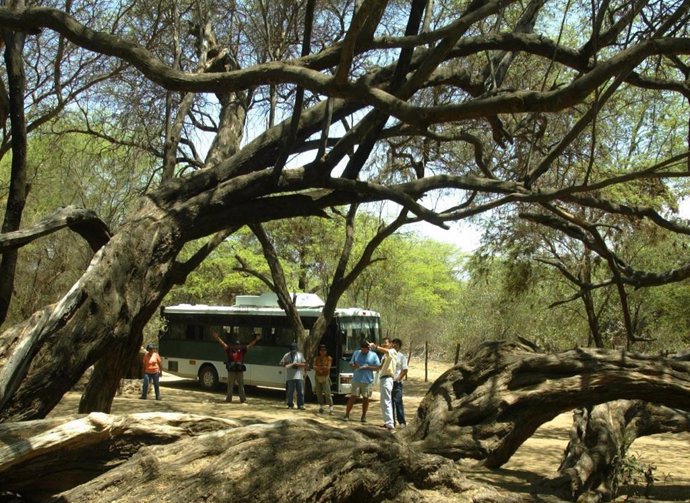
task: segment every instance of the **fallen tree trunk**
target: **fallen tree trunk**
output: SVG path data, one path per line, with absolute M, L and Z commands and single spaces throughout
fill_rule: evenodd
M 455 459 L 468 457 L 480 460 L 488 467 L 496 468 L 506 463 L 521 444 L 534 433 L 539 426 L 561 413 L 580 407 L 594 405 L 620 399 L 636 399 L 654 402 L 681 409 L 690 403 L 690 363 L 676 359 L 630 353 L 624 351 L 582 348 L 555 354 L 541 354 L 524 345 L 509 343 L 485 343 L 438 379 L 432 386 L 418 409 L 417 422 L 406 434 L 417 449 Z
M 185 437 L 198 436 L 205 432 L 242 426 L 243 422 L 196 415 L 172 413 L 145 413 L 126 416 L 112 416 L 100 413 L 93 413 L 86 416 L 73 419 L 58 418 L 24 422 L 0 424 L 0 438 L 4 441 L 0 451 L 0 485 L 2 489 L 36 497 L 44 497 L 72 488 L 97 476 L 126 461 L 143 446 L 168 444 Z
M 575 414 L 569 442 L 557 476 L 547 479 L 542 485 L 556 490 L 570 498 L 591 502 L 596 501 L 607 501 L 615 497 L 621 480 L 625 457 L 631 444 L 639 437 L 660 433 L 674 433 L 690 431 L 690 413 L 639 401 L 619 400 L 585 409 L 578 409 Z M 650 478 L 651 474 L 644 474 Z
M 416 453 L 395 435 L 379 427 L 333 428 L 314 421 L 302 420 L 246 425 L 214 418 L 175 414 L 139 414 L 120 417 L 101 414 L 90 415 L 60 426 L 55 419 L 2 425 L 2 438 L 17 437 L 0 454 L 0 475 L 5 490 L 14 491 L 27 498 L 50 497 L 72 503 L 100 501 L 135 502 L 225 501 L 258 503 L 334 501 L 345 503 L 393 501 L 405 503 L 422 502 L 436 503 L 465 502 L 523 503 L 541 501 L 537 496 L 510 493 L 467 478 L 463 472 L 463 464 L 432 455 Z M 40 473 L 38 484 L 29 482 Z

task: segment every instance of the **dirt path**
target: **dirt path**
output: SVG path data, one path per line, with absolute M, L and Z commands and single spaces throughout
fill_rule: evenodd
M 201 390 L 194 381 L 182 380 L 166 374 L 162 379 L 161 401 L 139 399 L 141 381 L 132 381 L 124 385 L 122 394 L 116 397 L 111 412 L 117 414 L 151 411 L 183 412 L 264 422 L 269 422 L 281 419 L 311 419 L 340 428 L 354 427 L 343 419 L 345 401 L 342 397 L 336 400 L 334 415 L 319 414 L 317 404 L 308 404 L 305 411 L 286 409 L 284 390 L 248 388 L 248 404 L 224 403 L 224 393 L 222 389 L 213 392 Z M 512 490 L 527 491 L 532 481 L 554 474 L 566 445 L 571 421 L 571 413 L 566 413 L 545 424 L 525 443 L 502 469 L 493 471 L 473 470 L 474 476 Z M 677 501 L 690 502 L 690 433 L 674 435 L 659 435 L 638 439 L 630 450 L 640 465 L 653 465 L 654 482 L 649 492 L 650 499 L 657 501 Z M 427 382 L 423 381 L 425 373 L 422 362 L 413 362 L 405 389 L 405 405 L 408 422 L 414 418 L 415 411 L 429 386 L 449 365 L 430 361 Z M 50 416 L 74 415 L 78 409 L 79 393 L 69 392 Z M 367 425 L 376 429 L 383 424 L 378 393 L 374 393 L 369 409 Z M 640 484 L 627 487 L 616 501 L 624 501 L 624 494 L 644 495 L 645 485 L 642 480 Z M 361 403 L 357 402 L 351 415 L 356 425 L 360 426 Z

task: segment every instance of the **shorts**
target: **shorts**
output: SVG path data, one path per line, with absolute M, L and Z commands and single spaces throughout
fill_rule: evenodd
M 366 398 L 370 397 L 372 392 L 371 389 L 371 384 L 367 383 L 355 382 L 351 382 L 351 395 L 356 397 L 361 396 Z

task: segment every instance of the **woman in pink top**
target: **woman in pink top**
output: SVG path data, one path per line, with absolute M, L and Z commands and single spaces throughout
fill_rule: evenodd
M 148 344 L 146 348 L 147 352 L 144 356 L 143 361 L 144 374 L 143 381 L 143 386 L 141 399 L 147 399 L 149 381 L 153 381 L 154 388 L 155 392 L 156 400 L 160 400 L 159 378 L 162 373 L 161 366 L 161 359 L 155 348 L 152 344 Z

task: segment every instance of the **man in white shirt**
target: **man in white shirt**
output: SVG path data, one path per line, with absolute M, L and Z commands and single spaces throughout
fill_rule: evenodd
M 378 368 L 379 372 L 381 409 L 384 421 L 384 427 L 389 430 L 394 430 L 394 425 L 392 395 L 393 383 L 397 362 L 397 353 L 388 338 L 384 338 L 381 347 L 371 342 L 370 349 L 383 353 L 381 364 Z
M 391 341 L 394 349 L 397 351 L 397 361 L 396 372 L 393 381 L 393 386 L 392 397 L 394 412 L 394 419 L 397 420 L 398 425 L 402 428 L 406 427 L 406 424 L 403 401 L 403 380 L 407 379 L 408 369 L 408 363 L 406 355 L 400 351 L 402 346 L 402 341 L 396 338 Z

